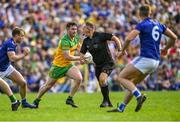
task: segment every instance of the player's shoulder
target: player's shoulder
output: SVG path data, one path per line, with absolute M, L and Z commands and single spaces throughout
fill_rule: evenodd
M 137 25 L 143 27 L 141 26 L 145 26 L 150 22 L 148 20 L 150 19 L 147 19 L 149 18 L 145 19 L 139 22 Z
M 138 23 L 136 27 L 140 29 L 141 30 L 148 29 L 149 27 L 152 28 L 150 27 L 156 23 L 156 22 L 150 18 L 148 18 L 150 17 L 146 18 Z
M 83 44 L 85 44 L 89 41 L 89 37 L 85 37 L 83 40 Z
M 60 44 L 68 43 L 68 38 L 67 34 L 64 34 L 60 39 L 59 45 Z
M 139 23 L 142 25 L 144 25 L 144 26 L 153 24 L 154 25 L 161 25 L 161 24 L 158 20 L 150 18 L 146 18 L 146 19 Z
M 65 40 L 63 41 L 68 40 L 69 40 L 69 38 L 67 34 L 64 34 L 61 38 L 61 40 Z
M 15 45 L 13 39 L 11 38 L 7 39 L 3 44 L 4 45 Z
M 70 36 L 69 38 L 68 34 L 66 34 L 62 36 L 61 41 L 64 42 L 70 42 Z
M 101 36 L 108 33 L 104 32 L 94 32 L 94 35 L 97 36 Z
M 83 38 L 83 43 L 91 40 L 90 39 L 88 36 L 87 36 Z
M 74 37 L 74 42 L 75 40 L 76 44 L 81 40 L 81 38 L 79 34 L 76 34 Z

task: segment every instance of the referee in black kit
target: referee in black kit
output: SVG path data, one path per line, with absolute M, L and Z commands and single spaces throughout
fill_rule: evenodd
M 93 60 L 95 64 L 95 73 L 99 83 L 103 97 L 103 100 L 100 106 L 101 107 L 111 107 L 113 106 L 111 103 L 109 96 L 109 91 L 108 86 L 107 79 L 111 72 L 114 68 L 114 64 L 115 65 L 111 55 L 110 51 L 108 47 L 108 42 L 106 41 L 114 41 L 116 44 L 118 49 L 118 53 L 117 54 L 120 52 L 121 48 L 121 40 L 117 37 L 109 33 L 97 32 L 95 32 L 95 27 L 92 23 L 86 22 L 83 28 L 83 32 L 86 37 L 83 42 L 80 52 L 81 53 L 81 57 L 83 57 L 86 53 L 88 51 L 90 52 L 93 58 Z

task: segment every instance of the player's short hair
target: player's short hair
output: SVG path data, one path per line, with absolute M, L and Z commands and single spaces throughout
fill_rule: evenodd
M 66 29 L 68 29 L 72 26 L 76 26 L 78 25 L 74 22 L 69 22 L 68 24 L 67 22 Z
M 139 8 L 140 16 L 147 17 L 148 17 L 151 11 L 151 7 L 148 5 L 144 5 Z
M 17 35 L 19 35 L 23 32 L 25 36 L 25 32 L 22 28 L 16 27 L 12 30 L 12 35 L 13 37 Z
M 86 22 L 85 25 L 86 26 L 91 28 L 92 29 L 96 28 L 95 27 L 92 23 L 88 22 Z

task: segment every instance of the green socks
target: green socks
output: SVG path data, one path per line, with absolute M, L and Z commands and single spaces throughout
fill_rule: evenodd
M 72 99 L 72 96 L 68 96 L 67 100 L 68 99 Z
M 15 103 L 17 100 L 15 96 L 14 95 L 10 95 L 12 96 L 9 96 L 9 100 L 10 98 L 11 103 Z

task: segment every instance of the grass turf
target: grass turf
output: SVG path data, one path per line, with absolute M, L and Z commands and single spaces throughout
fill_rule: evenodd
M 164 91 L 162 92 L 144 92 L 147 94 L 148 98 L 144 104 L 142 110 L 138 112 L 133 112 L 136 105 L 135 99 L 133 99 L 131 103 L 126 107 L 125 113 L 107 113 L 106 111 L 113 108 L 99 108 L 99 104 L 101 103 L 101 92 L 91 94 L 83 93 L 78 93 L 74 99 L 75 103 L 79 105 L 78 109 L 73 108 L 65 104 L 65 101 L 68 95 L 64 93 L 54 94 L 49 93 L 44 96 L 40 104 L 40 109 L 23 109 L 20 107 L 17 112 L 12 112 L 10 106 L 9 98 L 5 95 L 0 95 L 0 121 L 180 121 L 180 91 L 172 91 L 170 92 Z M 122 101 L 124 93 L 120 92 L 111 92 L 110 95 L 113 104 L 115 108 L 117 103 L 118 102 Z M 32 94 L 28 94 L 28 101 L 32 102 L 36 95 L 31 93 Z M 18 94 L 16 94 L 17 98 L 20 98 Z

